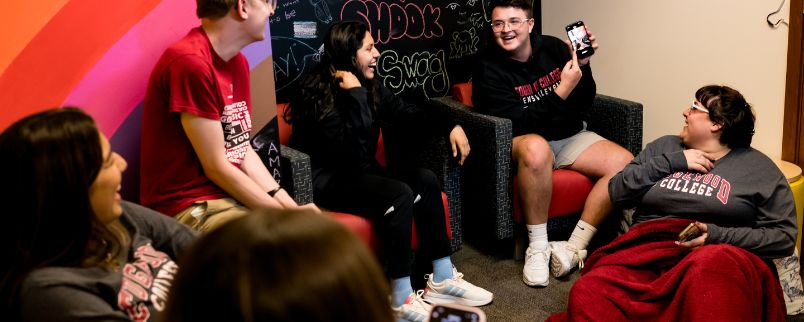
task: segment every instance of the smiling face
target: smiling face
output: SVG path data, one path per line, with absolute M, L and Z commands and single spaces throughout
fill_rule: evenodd
M 513 57 L 520 57 L 530 50 L 530 40 L 529 36 L 534 26 L 534 20 L 528 18 L 526 11 L 520 8 L 512 7 L 497 7 L 493 9 L 491 17 L 492 23 L 500 26 L 499 30 L 493 29 L 496 43 Z
M 705 112 L 706 106 L 696 99 L 692 104 L 695 106 L 685 108 L 682 114 L 685 120 L 681 133 L 679 135 L 683 142 L 687 147 L 698 148 L 704 144 L 708 140 L 717 140 L 718 138 L 715 134 L 720 128 L 721 126 L 713 123 L 709 117 L 709 113 Z
M 127 162 L 118 154 L 112 151 L 109 142 L 103 134 L 100 134 L 100 142 L 104 159 L 100 170 L 95 180 L 91 185 L 89 189 L 90 202 L 93 211 L 100 221 L 107 224 L 119 218 L 122 214 L 120 190 L 121 186 L 122 172 L 127 168 Z
M 366 32 L 361 45 L 355 56 L 355 64 L 358 71 L 361 72 L 366 80 L 374 79 L 377 60 L 380 55 L 374 44 L 374 40 L 370 33 Z

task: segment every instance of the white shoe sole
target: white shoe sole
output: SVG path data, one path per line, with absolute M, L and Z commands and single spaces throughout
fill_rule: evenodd
M 552 276 L 558 278 L 566 276 L 572 271 L 572 267 L 564 271 L 564 267 L 569 267 L 571 263 L 562 263 L 559 257 L 554 254 L 556 253 L 551 253 L 550 266 L 550 271 Z
M 427 302 L 433 304 L 444 304 L 455 303 L 474 307 L 486 305 L 492 302 L 493 297 L 486 300 L 471 300 L 460 297 L 429 292 L 422 297 Z
M 542 283 L 533 282 L 528 280 L 523 273 L 523 277 L 522 279 L 525 284 L 532 287 L 545 287 L 549 285 L 549 278 Z

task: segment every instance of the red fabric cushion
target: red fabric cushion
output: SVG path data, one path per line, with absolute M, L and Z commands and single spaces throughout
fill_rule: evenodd
M 451 90 L 452 98 L 470 107 L 473 107 L 472 98 L 472 86 L 471 82 L 467 83 L 456 83 L 452 86 Z
M 592 189 L 593 183 L 589 178 L 576 171 L 563 169 L 553 170 L 553 180 L 552 195 L 548 212 L 548 218 L 563 216 L 580 212 L 583 209 L 586 198 Z M 514 222 L 519 223 L 523 222 L 517 180 L 515 175 L 513 184 L 514 186 L 513 204 L 514 210 Z
M 286 103 L 279 103 L 276 108 L 277 112 L 277 120 L 278 124 L 279 140 L 280 144 L 284 145 L 288 145 L 290 135 L 292 131 L 292 125 L 288 124 L 284 119 L 283 116 L 288 104 Z

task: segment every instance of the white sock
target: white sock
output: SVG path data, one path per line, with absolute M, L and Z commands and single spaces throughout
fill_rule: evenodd
M 545 222 L 544 224 L 530 225 L 526 225 L 529 241 L 529 247 L 536 249 L 542 250 L 547 248 L 548 246 L 547 224 Z
M 581 220 L 579 220 L 568 241 L 568 243 L 572 244 L 579 250 L 586 249 L 590 241 L 596 232 L 597 231 L 595 227 Z

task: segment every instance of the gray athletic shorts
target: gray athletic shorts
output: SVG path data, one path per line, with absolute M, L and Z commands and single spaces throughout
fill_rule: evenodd
M 582 130 L 574 135 L 567 138 L 548 142 L 554 155 L 554 169 L 564 168 L 574 163 L 578 156 L 591 145 L 599 141 L 606 140 L 604 138 L 594 132 L 586 130 L 586 125 L 585 122 Z

